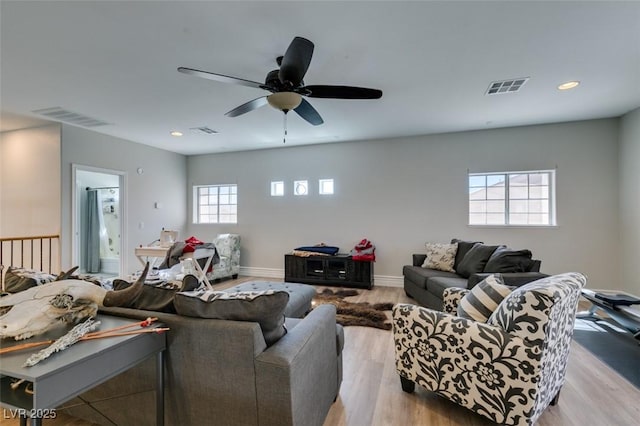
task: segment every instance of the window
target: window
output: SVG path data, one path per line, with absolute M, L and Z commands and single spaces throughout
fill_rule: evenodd
M 319 194 L 324 195 L 330 195 L 334 193 L 334 183 L 333 179 L 319 179 Z
M 294 194 L 297 195 L 307 195 L 308 193 L 308 181 L 306 180 L 302 180 L 298 181 L 294 181 Z
M 468 177 L 469 217 L 469 225 L 543 226 L 555 226 L 555 170 L 544 170 L 542 171 L 486 173 L 470 173 Z
M 237 223 L 237 185 L 233 184 L 228 184 L 224 185 L 194 186 L 194 223 Z
M 271 184 L 271 196 L 284 196 L 284 182 L 280 181 L 272 181 Z

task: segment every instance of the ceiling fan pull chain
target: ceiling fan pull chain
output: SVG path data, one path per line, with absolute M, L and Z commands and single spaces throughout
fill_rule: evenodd
M 283 125 L 283 144 L 286 143 L 287 129 L 287 113 L 285 110 L 284 114 Z

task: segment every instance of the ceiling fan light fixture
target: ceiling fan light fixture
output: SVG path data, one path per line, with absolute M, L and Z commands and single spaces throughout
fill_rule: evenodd
M 300 94 L 293 92 L 278 92 L 270 95 L 267 98 L 269 105 L 275 108 L 284 112 L 287 112 L 296 108 L 301 104 L 302 98 Z
M 574 88 L 576 87 L 581 83 L 578 81 L 568 81 L 557 86 L 557 89 L 560 90 L 569 90 Z

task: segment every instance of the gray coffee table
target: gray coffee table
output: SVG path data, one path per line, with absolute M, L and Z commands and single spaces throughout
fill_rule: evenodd
M 575 316 L 582 319 L 601 320 L 607 319 L 598 314 L 598 311 L 602 311 L 607 316 L 621 326 L 634 335 L 634 338 L 640 341 L 640 317 L 633 313 L 628 306 L 618 305 L 614 305 L 596 297 L 596 292 L 584 288 L 581 293 L 583 297 L 593 304 L 587 312 L 580 312 Z M 601 292 L 603 295 L 608 293 Z
M 6 409 L 5 413 L 20 417 L 21 425 L 26 425 L 26 419 L 31 417 L 32 425 L 41 425 L 43 418 L 55 416 L 55 408 L 74 397 L 123 372 L 152 356 L 156 356 L 157 387 L 156 394 L 156 424 L 164 425 L 164 403 L 163 352 L 166 348 L 166 335 L 162 333 L 145 333 L 140 334 L 79 342 L 32 367 L 22 367 L 25 361 L 31 354 L 43 348 L 11 352 L 0 356 L 0 404 Z M 98 315 L 97 320 L 101 321 L 100 331 L 128 324 L 138 323 L 139 321 L 111 316 Z M 71 328 L 60 328 L 31 340 L 35 341 L 58 338 Z M 25 393 L 25 383 L 13 391 L 9 385 L 17 379 L 25 379 L 33 389 L 33 394 Z M 3 340 L 1 346 L 6 347 L 26 342 Z

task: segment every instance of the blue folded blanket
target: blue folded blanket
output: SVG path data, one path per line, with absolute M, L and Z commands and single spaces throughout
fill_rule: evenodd
M 321 253 L 330 255 L 334 255 L 338 253 L 339 249 L 338 247 L 330 246 L 300 246 L 302 247 L 295 248 L 295 250 L 300 251 L 306 251 L 310 252 Z

